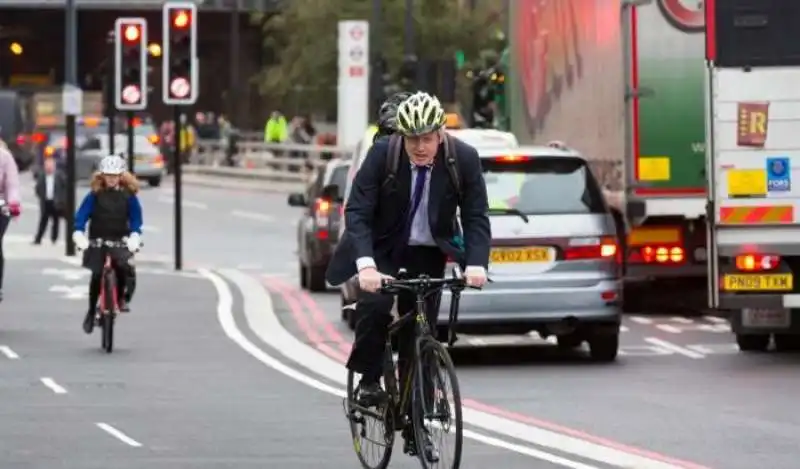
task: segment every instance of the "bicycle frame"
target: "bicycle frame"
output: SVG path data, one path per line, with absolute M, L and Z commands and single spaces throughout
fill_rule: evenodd
M 108 253 L 105 253 L 104 258 L 104 266 L 101 274 L 100 293 L 98 301 L 101 306 L 100 310 L 102 314 L 109 314 L 118 312 L 119 306 L 117 288 L 115 287 L 112 292 L 112 302 L 114 311 L 107 311 L 105 307 L 105 286 L 106 276 L 110 273 L 116 275 L 113 268 L 111 257 Z

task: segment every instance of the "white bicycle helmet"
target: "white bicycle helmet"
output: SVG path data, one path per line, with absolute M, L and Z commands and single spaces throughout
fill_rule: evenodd
M 123 173 L 126 169 L 126 162 L 120 157 L 116 155 L 108 155 L 103 158 L 100 162 L 98 166 L 98 170 L 103 174 L 112 175 L 119 175 Z
M 397 130 L 402 134 L 408 136 L 415 136 L 432 132 L 439 129 L 444 126 L 446 119 L 444 110 L 440 102 L 436 97 L 424 92 L 417 92 L 409 97 L 398 106 L 397 115 Z

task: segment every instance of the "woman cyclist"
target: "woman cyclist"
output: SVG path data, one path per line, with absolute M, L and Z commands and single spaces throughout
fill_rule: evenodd
M 138 183 L 135 176 L 126 171 L 126 161 L 115 155 L 108 155 L 101 160 L 98 171 L 93 174 L 91 181 L 91 190 L 84 198 L 75 216 L 74 232 L 72 236 L 77 248 L 84 251 L 83 266 L 92 272 L 89 291 L 89 308 L 83 323 L 83 329 L 88 335 L 92 332 L 95 322 L 96 307 L 100 291 L 102 270 L 104 265 L 104 256 L 102 250 L 95 246 L 90 246 L 89 240 L 100 238 L 104 240 L 118 241 L 127 236 L 127 249 L 111 249 L 109 253 L 113 262 L 117 278 L 117 290 L 121 311 L 127 312 L 132 290 L 131 286 L 126 297 L 125 292 L 127 282 L 135 273 L 129 261 L 133 253 L 141 246 L 142 210 L 138 196 Z M 85 233 L 87 222 L 89 222 L 88 239 Z
M 0 301 L 2 301 L 2 288 L 4 269 L 4 258 L 2 245 L 4 236 L 9 224 L 11 217 L 15 217 L 19 216 L 21 211 L 19 187 L 19 177 L 18 168 L 14 159 L 6 144 L 0 139 L 0 198 L 7 205 L 8 213 L 0 212 Z

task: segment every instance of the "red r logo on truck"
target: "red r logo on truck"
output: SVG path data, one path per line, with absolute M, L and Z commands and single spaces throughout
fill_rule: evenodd
M 704 30 L 704 13 L 702 0 L 658 0 L 658 5 L 668 22 L 677 29 L 687 32 L 700 32 Z

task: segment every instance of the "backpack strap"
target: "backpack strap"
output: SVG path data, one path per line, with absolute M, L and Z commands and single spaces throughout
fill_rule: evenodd
M 389 138 L 389 145 L 386 164 L 386 169 L 384 181 L 384 184 L 394 181 L 399 167 L 399 163 L 402 150 L 402 137 L 398 135 L 391 135 Z
M 445 148 L 445 163 L 452 183 L 455 189 L 459 204 L 462 202 L 462 195 L 460 173 L 459 171 L 454 138 L 448 135 L 445 135 L 444 150 Z

